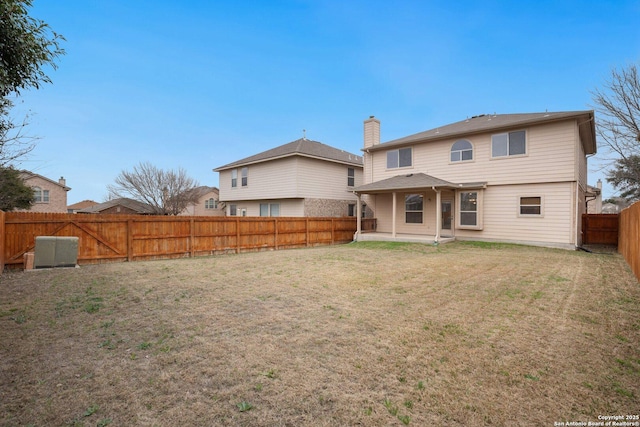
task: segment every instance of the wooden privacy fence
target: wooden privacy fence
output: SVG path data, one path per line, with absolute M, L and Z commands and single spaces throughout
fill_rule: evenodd
M 286 217 L 211 217 L 57 214 L 50 214 L 23 212 L 0 212 L 0 273 L 4 267 L 22 267 L 24 254 L 34 250 L 35 236 L 75 236 L 79 238 L 78 263 L 82 264 L 202 256 L 222 253 L 258 250 L 273 250 L 351 242 L 356 229 L 356 219 L 351 217 L 339 218 L 316 217 L 312 218 Z
M 640 201 L 625 209 L 620 214 L 620 225 L 618 247 L 618 252 L 622 254 L 636 276 L 640 281 Z
M 593 244 L 614 245 L 618 245 L 619 223 L 619 218 L 617 214 L 582 214 L 582 236 L 583 244 Z

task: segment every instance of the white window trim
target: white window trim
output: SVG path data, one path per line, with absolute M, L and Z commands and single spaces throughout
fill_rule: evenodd
M 472 230 L 483 230 L 483 197 L 484 189 L 466 189 L 464 190 L 459 190 L 456 192 L 455 211 L 455 226 L 457 229 Z M 461 212 L 461 194 L 470 192 L 476 192 L 478 197 L 476 215 L 477 220 L 476 225 L 462 225 L 460 220 Z
M 511 130 L 511 131 L 494 134 L 491 135 L 491 143 L 490 147 L 491 155 L 490 159 L 493 160 L 508 159 L 528 156 L 529 152 L 529 146 L 528 133 L 526 129 L 521 129 L 517 130 Z M 525 152 L 522 154 L 517 154 L 511 155 L 509 154 L 501 156 L 494 156 L 493 151 L 493 136 L 503 135 L 515 132 L 520 132 L 520 131 L 524 132 L 525 136 Z M 507 151 L 509 147 L 507 144 Z
M 425 221 L 425 202 L 426 198 L 424 193 L 404 193 L 405 200 L 404 205 L 404 224 L 408 226 L 420 226 L 424 225 Z M 418 195 L 422 197 L 422 210 L 412 210 L 408 211 L 406 208 L 406 198 L 411 195 Z M 421 222 L 417 223 L 413 222 L 407 222 L 407 212 L 415 213 L 419 212 L 421 215 Z
M 466 139 L 460 139 L 453 142 L 450 147 L 448 155 L 449 164 L 471 163 L 475 162 L 475 145 L 470 141 Z M 465 141 L 472 145 L 471 146 L 472 158 L 468 160 L 462 160 L 462 151 L 469 151 L 467 150 L 455 150 L 456 152 L 460 152 L 460 156 L 461 160 L 459 160 L 455 161 L 451 160 L 452 149 L 455 144 L 460 141 Z
M 400 147 L 402 148 L 387 150 L 385 153 L 385 166 L 386 170 L 393 170 L 412 169 L 414 164 L 414 152 L 413 147 Z M 407 149 L 411 150 L 411 165 L 407 166 L 399 166 L 400 158 L 399 150 Z M 398 152 L 398 166 L 396 167 L 389 167 L 388 164 L 388 153 L 393 152 L 395 151 Z
M 524 218 L 543 218 L 545 209 L 544 208 L 545 204 L 544 200 L 544 196 L 539 194 L 526 194 L 517 196 L 516 200 L 517 216 Z M 530 196 L 531 198 L 538 197 L 540 198 L 540 214 L 521 214 L 521 198 L 526 198 Z M 536 205 L 524 205 L 527 206 L 538 206 Z

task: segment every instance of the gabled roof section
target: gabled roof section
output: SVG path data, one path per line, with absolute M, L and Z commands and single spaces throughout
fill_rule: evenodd
M 390 148 L 412 145 L 416 143 L 420 143 L 481 133 L 504 131 L 515 128 L 572 119 L 577 120 L 582 141 L 586 154 L 594 154 L 596 150 L 594 113 L 591 109 L 583 111 L 553 112 L 510 114 L 490 114 L 477 116 L 461 121 L 414 134 L 370 147 L 370 151 L 386 150 Z
M 438 188 L 447 188 L 451 189 L 458 188 L 477 188 L 485 186 L 487 183 L 474 183 L 460 184 L 447 181 L 422 173 L 410 173 L 412 174 L 400 175 L 367 184 L 354 188 L 354 193 L 363 193 L 386 192 L 394 191 L 398 190 L 429 189 L 433 187 Z
M 327 145 L 317 141 L 302 138 L 297 140 L 254 155 L 228 164 L 214 169 L 215 173 L 228 169 L 283 158 L 293 156 L 300 156 L 319 159 L 323 160 L 351 165 L 359 167 L 363 167 L 363 157 Z
M 21 170 L 20 173 L 23 180 L 25 180 L 33 178 L 39 178 L 49 182 L 53 184 L 57 185 L 62 188 L 66 191 L 70 191 L 71 189 L 70 187 L 66 186 L 66 181 L 61 176 L 60 181 L 55 181 L 46 177 L 27 170 Z M 60 183 L 65 181 L 65 184 Z

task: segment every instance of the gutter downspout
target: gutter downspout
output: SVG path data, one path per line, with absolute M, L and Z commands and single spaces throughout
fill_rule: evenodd
M 396 239 L 396 202 L 397 198 L 395 190 L 393 193 L 392 202 L 392 238 Z

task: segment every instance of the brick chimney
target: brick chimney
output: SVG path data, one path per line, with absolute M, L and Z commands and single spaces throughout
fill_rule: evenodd
M 369 119 L 364 121 L 364 147 L 365 149 L 373 146 L 374 145 L 380 144 L 380 121 L 373 116 L 370 116 Z
M 60 177 L 59 182 L 60 185 L 62 186 L 66 186 L 66 181 L 64 177 Z

